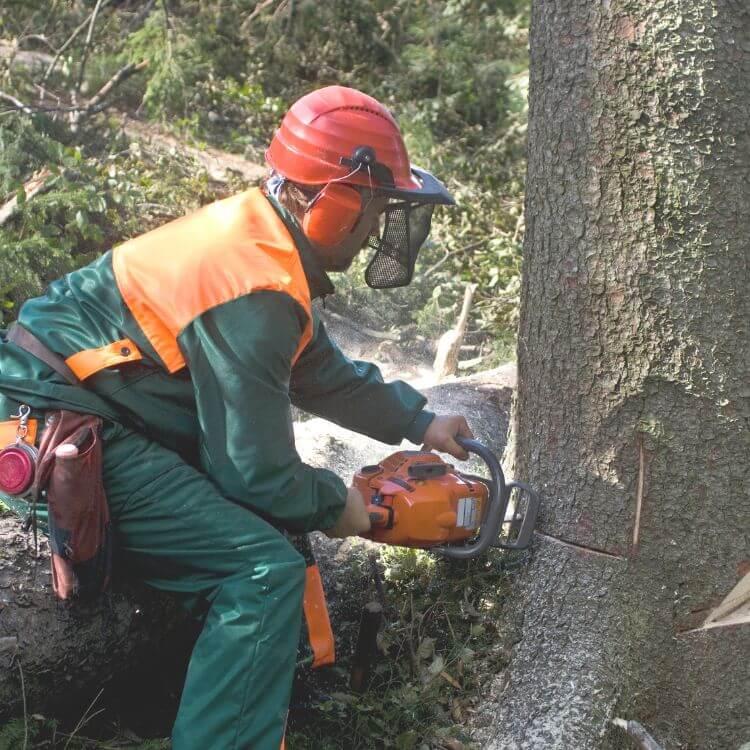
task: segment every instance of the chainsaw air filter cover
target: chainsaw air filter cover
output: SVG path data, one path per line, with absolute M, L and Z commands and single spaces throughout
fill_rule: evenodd
M 485 515 L 488 502 L 488 488 L 482 481 L 462 475 L 433 452 L 403 451 L 391 455 L 380 464 L 364 467 L 354 476 L 354 485 L 364 496 L 372 522 L 372 531 L 364 536 L 378 542 L 401 546 L 423 548 L 466 541 L 476 535 Z

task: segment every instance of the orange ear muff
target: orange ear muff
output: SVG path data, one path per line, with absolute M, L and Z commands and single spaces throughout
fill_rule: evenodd
M 360 193 L 354 188 L 346 185 L 329 183 L 319 194 L 305 213 L 302 224 L 304 233 L 311 242 L 324 247 L 329 247 L 337 244 L 345 239 L 355 226 L 360 216 L 362 209 L 362 203 Z

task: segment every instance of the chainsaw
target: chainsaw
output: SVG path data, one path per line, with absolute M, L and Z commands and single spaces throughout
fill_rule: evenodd
M 480 457 L 487 466 L 489 478 L 482 477 L 458 471 L 434 453 L 421 451 L 403 451 L 392 454 L 377 465 L 364 466 L 354 477 L 353 484 L 364 497 L 372 529 L 361 537 L 390 545 L 427 549 L 450 558 L 467 559 L 478 557 L 492 547 L 518 550 L 528 547 L 533 533 L 540 502 L 538 495 L 524 482 L 506 480 L 498 459 L 488 448 L 475 440 L 456 438 L 457 442 L 467 451 Z M 307 559 L 308 566 L 303 604 L 312 654 L 309 661 L 314 668 L 334 663 L 335 645 L 321 579 L 308 539 L 301 537 L 295 543 Z M 382 605 L 371 601 L 363 610 L 356 650 L 352 661 L 351 688 L 357 692 L 363 689 L 376 649 L 376 637 L 382 614 Z
M 475 558 L 494 546 L 509 549 L 525 549 L 530 544 L 540 503 L 538 495 L 525 482 L 507 481 L 497 458 L 487 447 L 475 440 L 458 437 L 457 441 L 465 450 L 480 457 L 487 466 L 489 478 L 460 472 L 435 453 L 419 451 L 403 451 L 392 454 L 379 464 L 365 466 L 355 475 L 353 483 L 366 500 L 372 530 L 362 536 L 377 542 L 398 546 L 428 549 L 446 557 L 461 559 Z

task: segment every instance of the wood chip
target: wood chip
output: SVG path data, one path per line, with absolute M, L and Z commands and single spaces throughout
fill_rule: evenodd
M 440 672 L 440 676 L 447 682 L 457 689 L 462 689 L 461 684 L 451 675 L 446 671 L 444 670 Z

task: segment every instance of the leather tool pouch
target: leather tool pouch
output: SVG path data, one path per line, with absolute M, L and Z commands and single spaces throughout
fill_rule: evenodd
M 55 594 L 62 600 L 75 596 L 93 596 L 106 588 L 111 576 L 113 543 L 109 512 L 102 477 L 102 462 L 101 419 L 95 416 L 60 410 L 48 413 L 47 426 L 41 439 L 32 494 L 37 501 L 46 492 L 48 508 L 48 530 L 51 553 L 52 580 Z M 81 382 L 59 355 L 51 351 L 32 333 L 16 323 L 8 330 L 7 339 L 45 363 L 72 385 L 81 386 Z M 66 444 L 75 446 L 75 455 L 56 456 L 57 449 Z
M 112 535 L 109 512 L 102 477 L 102 462 L 101 419 L 95 416 L 61 410 L 48 413 L 46 428 L 40 443 L 34 494 L 38 498 L 42 492 L 46 492 L 53 589 L 57 597 L 64 600 L 76 595 L 83 597 L 96 595 L 108 586 L 112 567 Z M 56 455 L 57 448 L 65 444 L 77 447 L 77 455 L 67 456 Z

